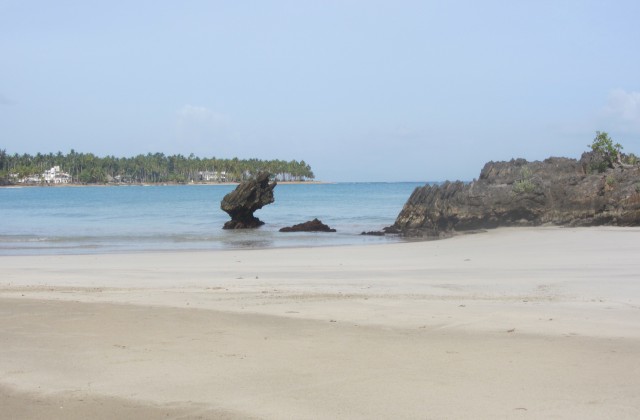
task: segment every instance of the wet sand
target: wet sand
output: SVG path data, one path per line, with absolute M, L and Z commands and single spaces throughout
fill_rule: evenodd
M 354 418 L 640 418 L 640 232 L 638 228 L 539 229 L 502 229 L 440 241 L 372 246 L 112 255 L 0 257 L 3 275 L 0 281 L 0 394 L 1 418 Z

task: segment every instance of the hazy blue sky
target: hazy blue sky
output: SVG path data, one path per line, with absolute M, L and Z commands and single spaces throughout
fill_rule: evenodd
M 606 131 L 628 151 L 640 153 L 640 1 L 537 0 L 471 1 L 327 1 L 116 1 L 12 1 L 0 0 L 0 146 L 9 153 L 75 151 L 126 156 L 150 152 L 220 157 L 302 159 L 311 164 L 318 178 L 327 181 L 376 181 L 473 179 L 486 161 L 523 157 L 531 160 L 561 155 L 578 158 L 599 130 Z

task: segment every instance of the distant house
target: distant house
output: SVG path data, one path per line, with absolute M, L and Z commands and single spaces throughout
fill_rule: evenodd
M 48 170 L 45 170 L 42 175 L 42 179 L 47 183 L 52 184 L 65 184 L 70 183 L 72 178 L 71 175 L 65 172 L 61 171 L 60 166 L 55 166 Z
M 30 184 L 41 183 L 43 180 L 42 175 L 29 175 L 22 177 L 17 173 L 11 173 L 10 176 L 14 182 L 25 184 Z
M 40 175 L 29 175 L 25 177 L 20 179 L 19 182 L 29 184 L 38 183 L 42 182 L 42 179 Z
M 199 177 L 201 181 L 206 181 L 208 182 L 213 181 L 217 181 L 218 179 L 218 173 L 215 171 L 200 171 L 199 173 Z
M 129 184 L 133 183 L 133 179 L 129 176 L 126 176 L 118 174 L 110 180 L 109 181 L 109 182 L 120 183 Z
M 224 171 L 220 172 L 216 171 L 201 171 L 197 174 L 199 174 L 199 180 L 201 181 L 212 182 L 225 182 L 226 180 L 226 172 Z

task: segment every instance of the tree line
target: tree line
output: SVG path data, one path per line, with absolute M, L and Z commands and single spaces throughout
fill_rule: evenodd
M 133 183 L 184 183 L 216 180 L 222 182 L 239 182 L 249 178 L 261 171 L 267 171 L 280 181 L 303 181 L 315 179 L 310 166 L 306 162 L 293 160 L 289 161 L 279 160 L 201 158 L 192 154 L 188 156 L 157 153 L 141 154 L 133 157 L 97 156 L 91 153 L 79 153 L 73 150 L 66 154 L 61 152 L 45 154 L 8 154 L 5 149 L 0 149 L 0 183 L 10 184 L 29 177 L 36 177 L 52 167 L 58 166 L 72 177 L 72 182 L 85 184 L 114 182 Z

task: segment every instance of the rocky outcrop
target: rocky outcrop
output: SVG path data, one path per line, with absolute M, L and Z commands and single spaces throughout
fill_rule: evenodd
M 409 198 L 393 225 L 385 230 L 398 232 L 407 236 L 434 237 L 445 237 L 457 232 L 505 226 L 535 226 L 545 224 L 573 226 L 608 225 L 640 225 L 640 165 L 618 165 L 603 172 L 591 173 L 596 157 L 591 153 L 585 153 L 580 160 L 564 158 L 550 158 L 543 161 L 529 162 L 521 158 L 507 162 L 488 162 L 480 172 L 480 178 L 470 183 L 456 182 L 446 182 L 440 185 L 429 185 L 417 188 Z
M 238 229 L 255 228 L 265 224 L 253 215 L 255 211 L 275 201 L 273 191 L 277 183 L 275 182 L 269 183 L 270 174 L 266 172 L 261 172 L 253 179 L 243 182 L 237 186 L 235 190 L 225 196 L 221 202 L 221 209 L 230 215 L 231 220 L 224 224 L 223 229 Z
M 290 227 L 285 227 L 278 230 L 281 232 L 336 232 L 336 229 L 333 229 L 316 218 L 311 221 L 309 221 L 299 224 L 294 225 Z

